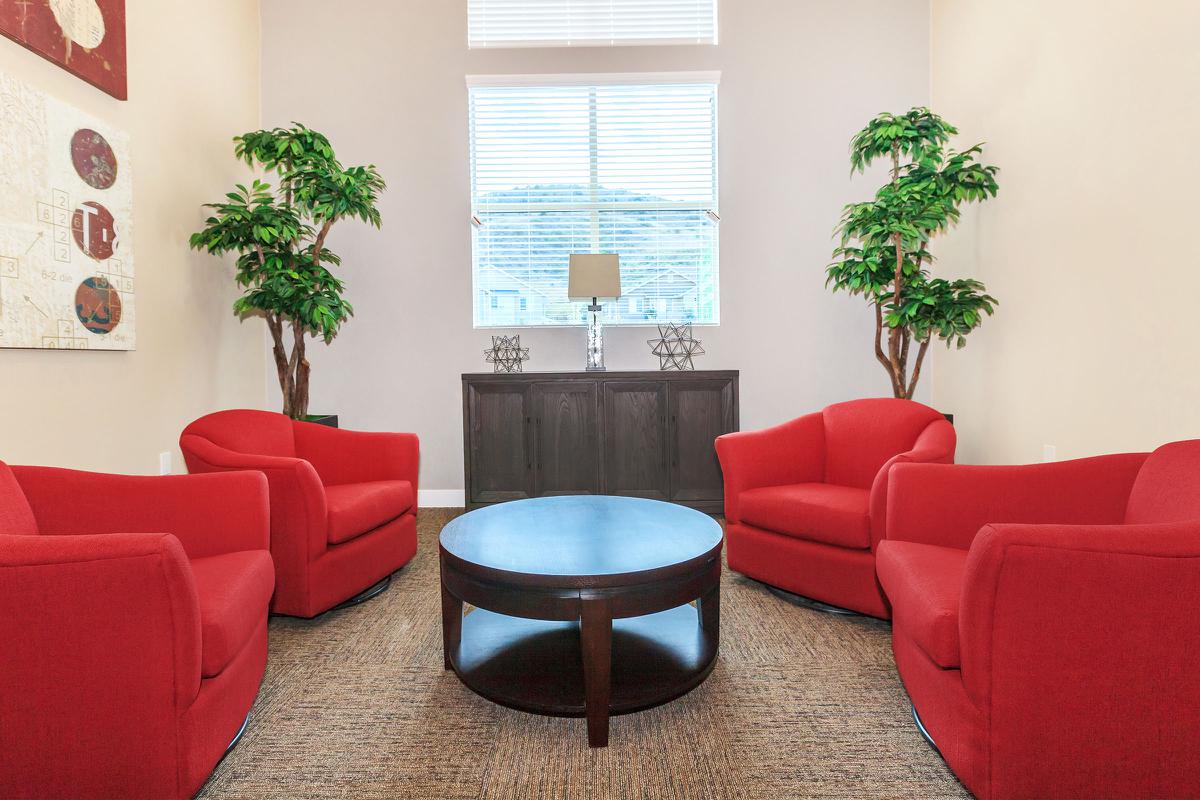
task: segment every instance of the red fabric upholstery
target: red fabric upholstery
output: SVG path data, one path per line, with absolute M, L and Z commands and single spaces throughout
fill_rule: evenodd
M 886 518 L 887 538 L 968 549 L 980 527 L 993 521 L 1078 524 L 1116 524 L 1124 519 L 1131 489 L 1146 458 L 1146 454 L 1122 454 L 1027 466 L 988 466 L 901 464 L 891 469 Z
M 269 507 L 265 492 L 267 485 L 260 474 L 248 474 L 231 481 L 228 476 L 116 476 L 46 467 L 13 467 L 26 496 L 36 512 L 42 534 L 74 533 L 153 532 L 168 530 L 181 541 L 189 559 L 247 550 L 266 550 L 269 545 Z
M 397 518 L 412 508 L 414 501 L 411 484 L 406 481 L 374 481 L 370 482 L 326 486 L 326 501 L 328 512 L 328 538 L 331 545 L 346 542 Z
M 988 763 L 987 751 L 989 744 L 986 718 L 983 711 L 966 695 L 961 669 L 946 669 L 935 663 L 924 650 L 907 635 L 904 628 L 893 625 L 892 647 L 897 670 L 925 728 L 932 731 L 940 753 L 962 783 L 978 795 L 976 788 L 987 781 L 982 774 Z
M 897 541 L 883 541 L 877 551 L 876 562 L 878 577 L 893 607 L 893 625 L 900 627 L 941 668 L 957 668 L 960 664 L 959 623 L 959 603 L 968 551 L 952 548 Z
M 893 646 L 900 675 L 927 729 L 960 779 L 978 797 L 1190 797 L 1200 795 L 1200 673 L 1195 668 L 1200 632 L 1192 617 L 1200 599 L 1200 517 L 1179 519 L 1200 507 L 1200 441 L 1169 445 L 1149 456 L 1133 454 L 1025 467 L 933 467 L 901 465 L 894 470 L 886 540 L 879 548 L 878 570 L 894 608 Z M 946 669 L 930 651 L 926 607 L 945 605 L 947 566 L 922 545 L 892 540 L 901 535 L 968 546 L 959 599 L 960 669 Z M 990 523 L 967 533 L 982 512 L 994 516 Z M 986 511 L 965 512 L 967 503 Z
M 187 426 L 185 433 L 203 438 L 225 449 L 248 454 L 286 458 L 296 458 L 295 427 L 292 420 L 284 415 L 265 411 L 241 410 L 211 414 L 196 420 Z
M 952 462 L 956 443 L 954 429 L 937 411 L 909 400 L 869 399 L 841 403 L 769 429 L 720 436 L 715 445 L 724 475 L 729 563 L 732 568 L 760 581 L 830 604 L 885 618 L 891 613 L 875 575 L 872 551 L 883 537 L 891 467 L 906 462 Z M 802 547 L 786 545 L 772 539 L 802 538 L 813 545 Z M 835 550 L 865 550 L 865 558 L 847 556 Z
M 0 461 L 0 534 L 21 535 L 35 534 L 38 532 L 35 518 L 27 500 L 8 465 Z
M 726 526 L 726 550 L 728 566 L 732 570 L 783 590 L 847 608 L 851 608 L 871 616 L 886 618 L 890 613 L 875 579 L 875 557 L 871 550 L 850 549 L 797 538 L 739 523 Z
M 782 486 L 763 487 L 746 491 L 740 497 L 741 517 L 746 524 L 787 535 L 852 549 L 870 549 L 869 492 L 864 489 L 821 483 L 805 483 Z
M 256 470 L 266 475 L 270 488 L 270 548 L 276 570 L 276 589 L 271 608 L 275 613 L 313 618 L 358 593 L 404 566 L 416 552 L 415 522 L 419 464 L 419 442 L 414 434 L 353 432 L 292 420 L 281 414 L 250 410 L 229 410 L 208 415 L 187 426 L 179 441 L 190 473 Z M 353 486 L 407 482 L 407 495 L 398 487 L 384 491 Z
M 723 471 L 725 494 L 724 511 L 727 522 L 735 524 L 741 522 L 740 499 L 744 492 L 754 488 L 824 481 L 824 423 L 820 414 L 810 414 L 774 427 L 756 431 L 746 431 L 719 437 L 715 445 Z
M 204 477 L 135 478 L 31 467 L 6 468 L 0 463 L 0 474 L 11 477 L 0 500 L 0 516 L 11 520 L 15 485 L 38 530 L 60 535 L 0 535 L 0 640 L 6 644 L 0 667 L 0 777 L 0 797 L 190 797 L 200 788 L 249 712 L 265 669 L 267 602 L 271 589 L 271 568 L 267 546 L 267 486 L 261 475 L 247 473 Z M 234 636 L 226 637 L 227 662 L 216 678 L 206 678 L 204 664 L 210 647 L 204 609 L 218 606 Z M 232 597 L 217 599 L 207 586 L 220 573 L 228 586 L 252 577 L 259 590 L 236 606 Z M 193 560 L 186 548 L 193 546 L 207 555 Z M 190 540 L 184 546 L 176 530 Z
M 1200 440 L 1169 444 L 1159 448 L 1149 457 L 1140 471 L 1130 493 L 1124 521 L 1129 524 L 1184 521 L 1200 519 L 1200 471 L 1195 467 L 1200 460 Z
M 248 643 L 261 621 L 257 614 L 247 614 L 246 609 L 268 608 L 273 589 L 274 571 L 269 552 L 264 549 L 223 554 L 192 560 L 191 565 L 199 601 L 202 638 L 201 676 L 207 678 L 217 676 Z
M 825 481 L 834 484 L 869 489 L 885 463 L 896 455 L 913 449 L 918 437 L 934 422 L 950 426 L 942 414 L 922 404 L 910 401 L 881 398 L 858 400 L 831 405 L 822 412 L 825 430 Z

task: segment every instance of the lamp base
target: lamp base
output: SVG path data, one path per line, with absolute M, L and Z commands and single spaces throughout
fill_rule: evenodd
M 606 371 L 603 354 L 602 307 L 594 297 L 593 302 L 588 308 L 588 328 L 587 333 L 586 372 L 601 372 Z

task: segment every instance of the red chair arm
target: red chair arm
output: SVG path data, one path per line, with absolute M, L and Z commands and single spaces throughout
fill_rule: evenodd
M 948 464 L 953 463 L 956 449 L 956 433 L 952 424 L 942 418 L 930 423 L 918 437 L 911 450 L 897 455 L 887 461 L 877 474 L 871 488 L 869 506 L 871 537 L 871 547 L 872 551 L 885 536 L 886 526 L 886 507 L 892 467 L 897 464 L 908 463 L 933 463 Z
M 981 530 L 968 556 L 959 618 L 963 678 L 968 694 L 989 721 L 994 786 L 1007 786 L 1006 795 L 1028 796 L 1020 787 L 1060 785 L 1055 775 L 1026 776 L 1021 769 L 1048 765 L 1043 753 L 1129 753 L 1131 745 L 1146 750 L 1142 757 L 1160 765 L 1159 774 L 1195 774 L 1196 742 L 1200 736 L 1200 673 L 1194 667 L 1200 648 L 1200 627 L 1194 620 L 1200 596 L 1200 521 L 1181 523 L 1134 525 L 990 525 Z M 1115 796 L 1175 794 L 1168 786 L 1122 785 L 1123 771 L 1119 769 L 1083 783 L 1111 787 Z M 1071 766 L 1072 780 L 1080 780 L 1079 770 L 1109 770 L 1105 760 L 1092 758 Z
M 415 494 L 418 484 L 419 462 L 419 442 L 416 434 L 405 433 L 349 431 L 316 424 L 296 421 L 294 431 L 297 455 L 310 462 L 326 485 L 335 485 L 383 480 L 404 480 L 410 482 Z
M 169 532 L 178 538 L 191 558 L 269 547 L 269 507 L 266 481 L 260 473 L 250 472 L 186 476 L 131 476 L 102 474 L 47 467 L 16 466 L 12 469 L 33 510 L 41 532 L 53 534 L 99 534 L 119 532 Z
M 824 420 L 821 414 L 815 413 L 766 429 L 727 434 L 716 438 L 716 449 L 724 476 L 725 492 L 725 517 L 730 524 L 740 522 L 738 498 L 742 492 L 760 487 L 820 481 L 824 478 L 825 460 Z
M 286 469 L 294 466 L 303 459 L 298 458 L 241 453 L 220 446 L 200 435 L 184 433 L 180 438 L 180 445 L 185 461 L 192 473 L 244 470 Z
M 144 533 L 77 536 L 0 536 L 0 641 L 5 643 L 0 665 L 0 744 L 4 751 L 0 773 L 0 796 L 26 796 L 33 787 L 46 796 L 76 796 L 85 786 L 90 794 L 122 794 L 121 779 L 136 774 L 167 775 L 171 785 L 138 787 L 158 796 L 175 796 L 177 721 L 200 692 L 201 629 L 196 589 L 182 546 L 172 535 Z
M 222 447 L 199 435 L 184 433 L 179 442 L 190 472 L 206 472 L 232 470 L 257 470 L 266 476 L 269 485 L 271 530 L 270 548 L 277 572 L 277 586 L 289 586 L 302 593 L 308 584 L 310 562 L 326 552 L 328 533 L 327 508 L 324 487 L 314 467 L 305 459 L 242 454 Z
M 1053 463 L 1016 466 L 978 466 L 899 463 L 891 469 L 887 494 L 885 534 L 887 538 L 968 549 L 981 526 L 990 523 L 1116 524 L 1123 521 L 1130 490 L 1147 454 L 1120 454 Z

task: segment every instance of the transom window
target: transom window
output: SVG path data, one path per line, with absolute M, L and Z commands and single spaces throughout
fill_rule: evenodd
M 689 44 L 717 44 L 717 0 L 468 0 L 469 46 L 474 48 L 489 47 L 526 47 Z
M 684 73 L 652 76 L 472 78 L 470 92 L 474 321 L 477 327 L 575 325 L 585 321 L 586 307 L 566 298 L 570 253 L 618 253 L 621 257 L 622 299 L 604 305 L 609 324 L 718 323 L 717 74 Z

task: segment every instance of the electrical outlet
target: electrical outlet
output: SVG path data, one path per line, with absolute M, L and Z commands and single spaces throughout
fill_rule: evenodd
M 170 452 L 163 452 L 159 454 L 159 475 L 168 475 L 173 473 L 172 455 Z
M 1057 450 L 1055 445 L 1049 444 L 1044 444 L 1042 458 L 1043 463 L 1048 463 L 1057 461 Z

